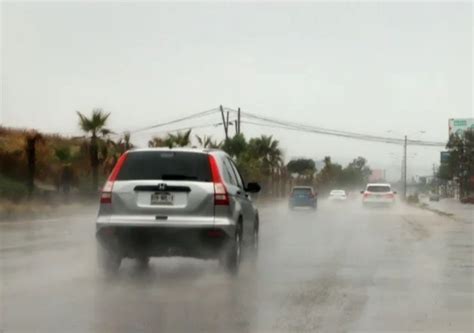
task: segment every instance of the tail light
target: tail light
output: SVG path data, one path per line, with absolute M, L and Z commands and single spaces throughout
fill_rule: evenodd
M 394 198 L 394 194 L 392 193 L 388 193 L 390 194 L 386 194 L 385 197 L 388 198 L 393 199 Z
M 128 153 L 129 152 L 125 152 L 118 160 L 116 164 L 108 178 L 101 192 L 100 201 L 101 204 L 111 204 L 112 202 L 112 193 L 113 185 L 117 177 L 119 172 L 123 165 L 127 157 Z
M 215 238 L 220 238 L 224 236 L 225 235 L 224 231 L 218 229 L 214 229 L 212 230 L 208 230 L 207 233 L 208 237 Z
M 218 166 L 214 156 L 209 155 L 209 163 L 211 168 L 212 178 L 214 185 L 214 204 L 219 205 L 228 206 L 230 202 L 227 190 L 221 178 Z
M 113 181 L 111 181 L 107 180 L 101 192 L 100 199 L 100 203 L 103 204 L 111 204 L 112 199 L 112 195 Z

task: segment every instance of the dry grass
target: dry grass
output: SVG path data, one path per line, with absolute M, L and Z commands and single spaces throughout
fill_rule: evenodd
M 36 179 L 42 182 L 54 185 L 58 183 L 61 172 L 63 166 L 61 161 L 56 157 L 55 150 L 64 147 L 69 147 L 77 157 L 72 164 L 73 174 L 78 178 L 87 177 L 90 171 L 88 154 L 86 141 L 82 138 L 75 138 L 51 134 L 41 134 L 41 138 L 36 145 Z M 26 138 L 31 131 L 26 129 L 8 128 L 0 126 L 0 173 L 9 178 L 19 180 L 26 179 L 27 173 Z

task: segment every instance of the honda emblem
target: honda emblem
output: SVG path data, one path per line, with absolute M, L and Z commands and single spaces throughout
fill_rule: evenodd
M 158 184 L 158 190 L 160 191 L 164 191 L 166 188 L 166 184 L 162 183 Z

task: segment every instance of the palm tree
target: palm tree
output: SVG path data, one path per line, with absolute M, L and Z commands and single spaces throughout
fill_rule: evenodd
M 71 167 L 72 162 L 76 159 L 77 155 L 72 152 L 71 147 L 67 146 L 62 146 L 64 147 L 59 147 L 54 149 L 54 153 L 56 158 L 62 165 L 62 169 L 58 188 L 61 188 L 64 194 L 64 198 L 67 202 L 70 189 L 73 179 L 73 171 Z
M 273 140 L 272 136 L 263 135 L 259 138 L 253 139 L 251 141 L 251 148 L 255 154 L 261 158 L 266 172 L 273 173 L 275 169 L 279 168 L 282 162 L 282 152 L 279 146 L 279 140 Z
M 166 141 L 167 141 L 169 147 L 182 147 L 189 146 L 191 142 L 190 138 L 191 130 L 192 129 L 190 129 L 183 133 L 182 132 L 178 132 L 175 134 L 168 134 Z
M 221 143 L 219 148 L 223 149 L 226 152 L 231 156 L 236 159 L 242 158 L 244 154 L 248 154 L 250 156 L 245 156 L 245 158 L 255 157 L 257 160 L 258 158 L 250 145 L 250 141 L 248 144 L 244 135 L 240 133 L 231 138 L 226 139 L 225 141 Z
M 279 140 L 274 140 L 272 136 L 263 135 L 258 138 L 251 139 L 249 143 L 249 148 L 253 156 L 254 156 L 262 161 L 263 170 L 264 174 L 268 175 L 268 183 L 274 183 L 275 174 L 279 171 L 283 163 L 283 155 L 281 150 L 279 147 Z
M 156 136 L 154 137 L 152 137 L 152 139 L 148 141 L 148 147 L 167 147 L 168 145 L 166 141 L 167 140 L 160 137 Z
M 213 141 L 211 136 L 206 136 L 201 137 L 198 135 L 196 135 L 196 138 L 199 144 L 202 148 L 221 148 L 222 146 L 222 142 L 220 143 L 215 140 Z
M 156 136 L 151 138 L 148 142 L 148 147 L 167 147 L 171 148 L 176 147 L 182 147 L 189 146 L 191 142 L 190 138 L 191 130 L 190 128 L 189 130 L 183 133 L 178 131 L 176 134 L 169 134 L 164 138 Z
M 92 112 L 92 116 L 89 118 L 82 114 L 81 112 L 77 111 L 79 118 L 79 125 L 82 130 L 88 135 L 90 135 L 90 140 L 89 151 L 90 161 L 92 172 L 92 184 L 94 192 L 98 189 L 98 168 L 100 163 L 99 156 L 99 136 L 106 136 L 112 132 L 105 127 L 110 113 L 106 113 L 101 109 L 94 109 Z
M 124 133 L 123 138 L 125 151 L 129 150 L 132 146 L 130 142 L 131 135 L 128 131 Z
M 32 196 L 34 188 L 34 181 L 36 170 L 36 144 L 43 141 L 43 136 L 35 131 L 32 131 L 27 134 L 26 139 L 25 151 L 27 156 L 28 170 L 27 186 L 28 188 L 28 198 Z

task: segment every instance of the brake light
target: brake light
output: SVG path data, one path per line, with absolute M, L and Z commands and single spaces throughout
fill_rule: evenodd
M 101 193 L 100 199 L 100 203 L 103 204 L 111 204 L 112 200 L 112 195 L 111 191 L 105 191 L 105 187 L 107 186 L 104 186 L 104 188 Z
M 100 201 L 101 204 L 111 204 L 112 202 L 112 191 L 114 183 L 127 157 L 128 153 L 129 152 L 125 152 L 118 160 L 116 164 L 108 178 L 101 192 Z
M 208 236 L 214 238 L 219 238 L 224 236 L 225 235 L 224 231 L 217 229 L 213 229 L 215 230 L 208 230 L 207 233 Z
M 385 197 L 388 198 L 393 199 L 394 198 L 394 194 L 392 193 L 388 193 L 390 194 L 386 194 Z
M 230 202 L 227 190 L 221 178 L 218 166 L 214 156 L 209 155 L 209 162 L 211 170 L 213 183 L 214 183 L 214 205 L 219 205 L 228 206 Z

